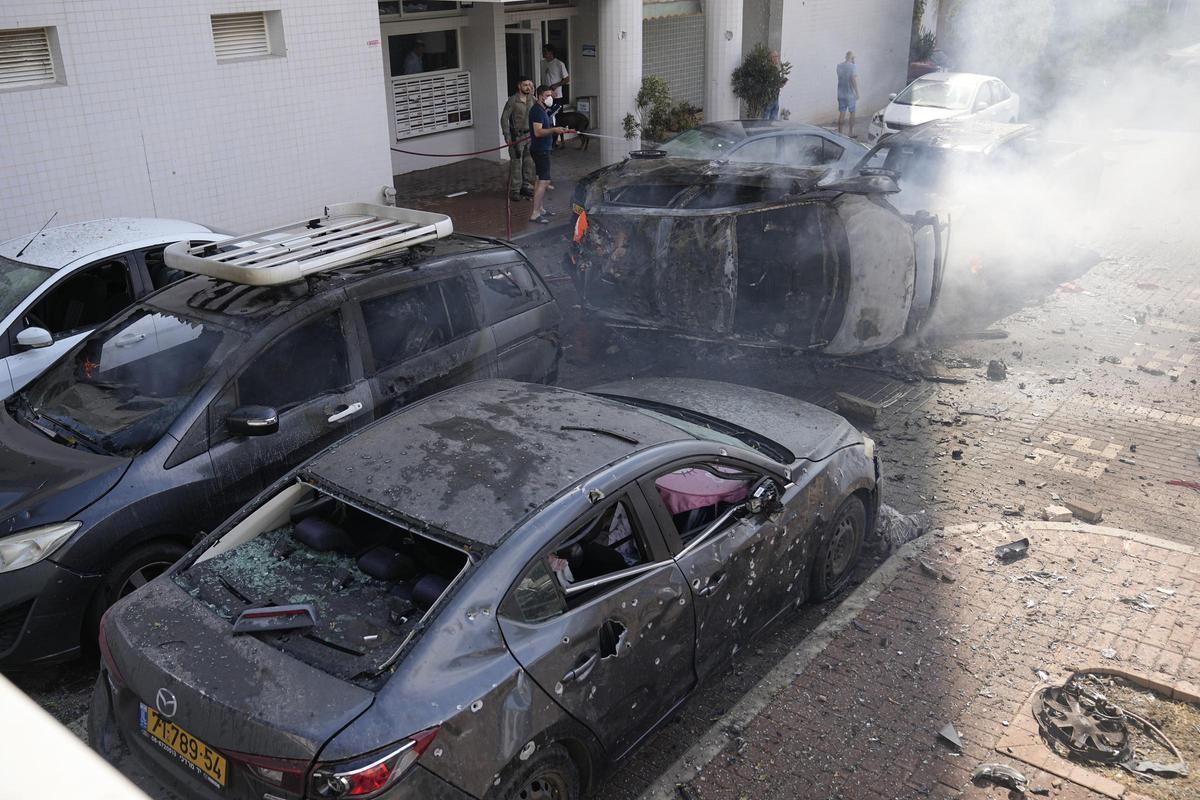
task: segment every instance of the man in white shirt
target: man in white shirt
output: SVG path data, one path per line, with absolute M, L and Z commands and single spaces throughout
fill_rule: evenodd
M 570 77 L 565 65 L 556 55 L 556 51 L 553 45 L 548 44 L 543 47 L 543 83 L 552 89 L 555 100 L 561 100 L 563 96 L 562 86 L 570 84 Z
M 414 44 L 413 48 L 406 56 L 403 63 L 403 74 L 407 75 L 414 74 L 418 74 L 424 71 L 423 57 L 424 53 L 424 42 L 418 39 Z
M 560 105 L 563 97 L 563 86 L 570 84 L 570 77 L 565 64 L 557 57 L 555 47 L 547 43 L 543 48 L 543 83 L 551 88 L 556 105 Z M 555 147 L 562 147 L 561 136 L 555 138 Z

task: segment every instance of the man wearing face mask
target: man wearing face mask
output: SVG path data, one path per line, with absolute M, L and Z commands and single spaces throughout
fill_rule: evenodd
M 509 168 L 509 190 L 511 199 L 517 201 L 533 197 L 533 185 L 535 181 L 534 165 L 530 153 L 530 141 L 520 141 L 529 137 L 529 113 L 534 102 L 532 81 L 526 77 L 522 76 L 517 79 L 516 91 L 505 103 L 500 119 L 501 130 L 506 141 L 514 143 L 509 146 L 510 163 Z
M 530 112 L 529 117 L 531 132 L 530 150 L 537 176 L 533 200 L 533 209 L 530 220 L 540 224 L 548 224 L 554 213 L 545 209 L 543 204 L 546 192 L 551 180 L 550 161 L 555 136 L 567 132 L 568 128 L 553 126 L 553 116 L 559 109 L 554 102 L 553 90 L 546 84 L 538 86 L 536 94 L 538 100 Z

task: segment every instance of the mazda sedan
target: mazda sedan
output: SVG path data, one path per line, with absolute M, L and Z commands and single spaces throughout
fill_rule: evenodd
M 806 599 L 828 597 L 846 585 L 878 507 L 877 467 L 872 442 L 829 411 L 790 398 L 720 383 L 671 379 L 626 382 L 582 392 L 504 381 L 469 383 L 416 403 L 340 441 L 273 485 L 168 571 L 109 610 L 101 627 L 102 666 L 88 722 L 92 745 L 157 797 L 167 788 L 186 798 L 550 798 L 574 800 L 586 793 L 776 617 Z

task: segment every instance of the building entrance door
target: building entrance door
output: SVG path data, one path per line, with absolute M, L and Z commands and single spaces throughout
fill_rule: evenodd
M 505 32 L 506 50 L 507 93 L 511 95 L 515 90 L 517 79 L 522 76 L 527 77 L 536 85 L 540 82 L 539 54 L 535 54 L 535 31 L 529 21 L 506 24 Z

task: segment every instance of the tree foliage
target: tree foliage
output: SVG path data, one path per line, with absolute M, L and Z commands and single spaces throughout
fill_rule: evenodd
M 791 63 L 783 62 L 777 65 L 771 61 L 769 48 L 760 42 L 746 55 L 741 65 L 734 69 L 732 76 L 732 89 L 734 94 L 746 104 L 748 115 L 753 118 L 761 117 L 767 106 L 778 99 L 780 91 L 787 82 L 791 67 Z

